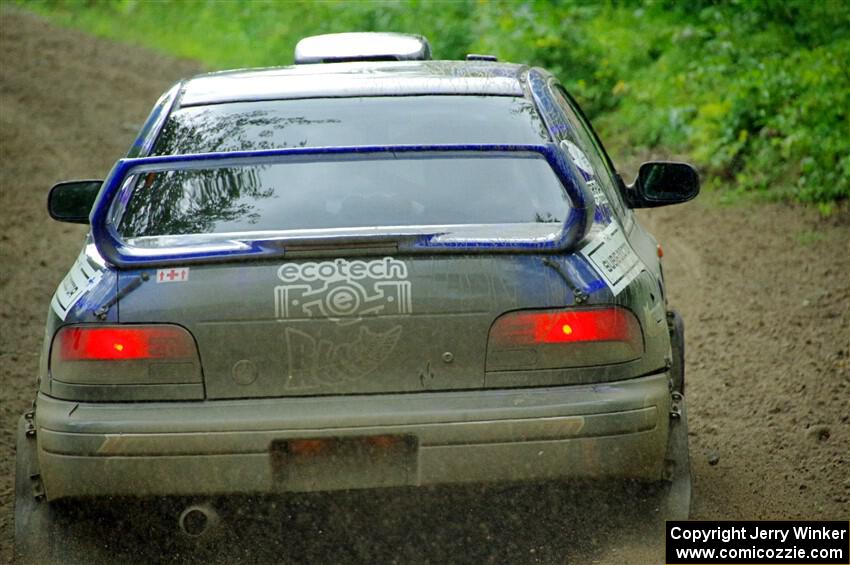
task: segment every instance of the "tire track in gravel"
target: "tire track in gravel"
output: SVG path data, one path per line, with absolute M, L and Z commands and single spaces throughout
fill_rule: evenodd
M 709 193 L 702 200 L 678 207 L 641 212 L 642 220 L 658 237 L 665 250 L 665 271 L 671 305 L 680 309 L 686 319 L 687 375 L 692 459 L 695 477 L 694 517 L 703 519 L 758 518 L 847 519 L 850 515 L 850 414 L 850 217 L 846 206 L 831 219 L 822 219 L 813 210 L 773 204 L 721 207 Z

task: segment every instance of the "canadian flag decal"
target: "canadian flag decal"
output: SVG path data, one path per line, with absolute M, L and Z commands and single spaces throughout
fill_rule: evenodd
M 185 282 L 189 280 L 189 268 L 187 267 L 181 268 L 161 269 L 157 270 L 156 279 L 156 283 Z

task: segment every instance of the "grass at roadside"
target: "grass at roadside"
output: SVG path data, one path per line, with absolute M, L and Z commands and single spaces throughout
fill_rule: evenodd
M 630 1 L 617 4 L 502 0 L 435 2 L 412 0 L 344 2 L 340 1 L 186 0 L 180 2 L 47 0 L 24 4 L 58 23 L 81 28 L 98 35 L 147 46 L 173 55 L 200 60 L 211 69 L 289 64 L 296 41 L 306 35 L 355 30 L 385 30 L 421 33 L 431 38 L 436 58 L 462 58 L 467 52 L 490 52 L 505 59 L 541 65 L 555 72 L 578 98 L 614 152 L 626 159 L 641 153 L 688 154 L 704 172 L 708 186 L 723 191 L 726 202 L 752 198 L 787 199 L 818 203 L 822 213 L 830 214 L 833 202 L 850 198 L 850 75 L 845 68 L 850 56 L 850 12 L 840 0 L 770 2 L 753 0 L 718 3 L 709 0 L 673 1 Z

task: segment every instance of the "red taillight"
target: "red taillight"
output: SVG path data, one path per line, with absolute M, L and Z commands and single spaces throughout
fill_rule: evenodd
M 612 341 L 633 341 L 635 337 L 640 338 L 640 332 L 637 322 L 631 313 L 621 308 L 606 308 L 593 310 L 525 312 L 511 313 L 498 319 L 491 330 L 490 336 L 494 345 L 505 346 L 513 345 L 518 346 L 541 344 Z
M 157 394 L 154 387 L 144 387 L 139 390 L 115 385 L 184 385 L 201 383 L 203 379 L 198 351 L 193 336 L 183 327 L 165 324 L 137 325 L 90 325 L 66 325 L 57 331 L 52 342 L 49 366 L 53 392 L 70 398 L 77 394 L 104 393 L 97 386 L 110 387 L 109 392 L 123 394 L 133 399 L 149 399 L 144 395 Z M 79 390 L 67 388 L 77 385 L 96 385 Z M 119 392 L 123 387 L 130 392 Z
M 57 334 L 54 349 L 59 354 L 58 361 L 109 361 L 171 359 L 184 359 L 194 357 L 196 351 L 193 339 L 185 329 L 176 326 L 158 325 L 149 326 L 101 327 L 71 326 L 62 328 Z
M 622 363 L 639 358 L 643 352 L 643 338 L 639 322 L 633 313 L 623 307 L 610 307 L 564 310 L 517 311 L 506 314 L 497 319 L 490 330 L 487 359 L 487 371 L 501 371 L 595 366 Z

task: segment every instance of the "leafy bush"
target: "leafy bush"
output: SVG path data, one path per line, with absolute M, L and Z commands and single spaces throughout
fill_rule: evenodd
M 436 58 L 461 58 L 468 52 L 490 52 L 503 59 L 534 63 L 555 72 L 576 96 L 616 153 L 662 147 L 668 152 L 688 154 L 705 172 L 710 184 L 735 193 L 757 192 L 770 197 L 821 203 L 850 198 L 850 12 L 840 0 L 728 1 L 632 1 L 601 4 L 576 0 L 519 2 L 510 0 L 434 2 L 415 0 L 383 2 L 241 1 L 188 0 L 181 2 L 53 0 L 30 5 L 61 23 L 78 26 L 104 36 L 137 42 L 180 56 L 198 59 L 213 68 L 289 64 L 296 41 L 305 35 L 356 30 L 385 30 L 422 33 L 432 39 Z

